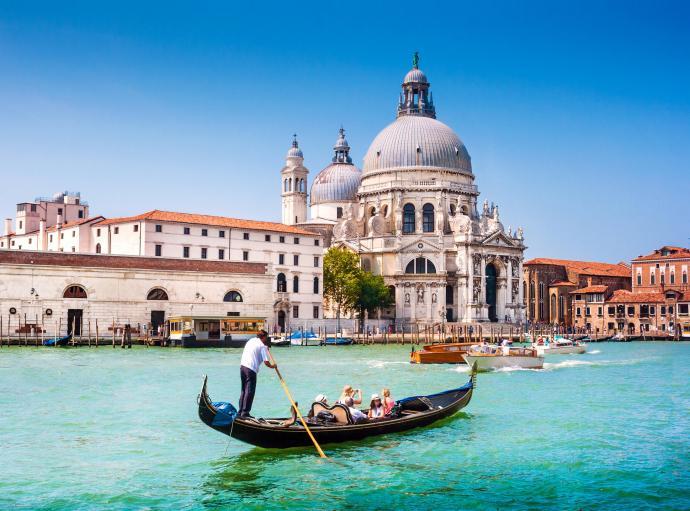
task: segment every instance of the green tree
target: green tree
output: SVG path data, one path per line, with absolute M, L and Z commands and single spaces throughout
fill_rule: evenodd
M 324 297 L 335 305 L 338 331 L 340 331 L 340 320 L 341 314 L 356 310 L 362 320 L 365 312 L 374 313 L 377 309 L 389 306 L 394 301 L 382 276 L 375 275 L 362 269 L 358 255 L 344 248 L 332 247 L 324 257 Z
M 324 297 L 336 306 L 337 330 L 340 331 L 340 318 L 342 312 L 348 312 L 356 307 L 360 288 L 359 284 L 361 271 L 359 257 L 354 253 L 344 248 L 332 247 L 325 254 L 323 263 L 324 281 L 323 291 Z

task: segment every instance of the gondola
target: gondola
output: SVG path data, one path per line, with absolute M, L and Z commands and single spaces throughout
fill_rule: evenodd
M 397 401 L 392 416 L 380 419 L 372 419 L 354 424 L 347 408 L 338 404 L 328 407 L 318 403 L 312 403 L 311 416 L 336 418 L 338 422 L 326 422 L 310 419 L 309 427 L 319 444 L 334 443 L 357 440 L 378 435 L 395 433 L 429 425 L 456 413 L 470 402 L 476 383 L 476 368 L 473 368 L 469 381 L 461 387 L 430 395 L 409 397 Z M 205 377 L 198 399 L 198 413 L 201 420 L 210 427 L 231 437 L 249 444 L 265 448 L 285 448 L 312 445 L 311 440 L 293 410 L 291 418 L 253 419 L 243 419 L 236 417 L 236 410 L 230 403 L 212 402 L 207 393 L 207 377 Z
M 70 334 L 66 336 L 61 338 L 45 339 L 43 343 L 44 346 L 67 346 L 69 342 L 72 338 L 72 334 Z

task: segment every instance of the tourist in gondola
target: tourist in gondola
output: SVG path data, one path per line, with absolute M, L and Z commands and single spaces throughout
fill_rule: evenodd
M 355 405 L 358 405 L 362 403 L 362 394 L 361 389 L 355 389 L 350 385 L 345 385 L 341 395 L 337 402 L 338 403 L 345 404 L 346 398 L 351 397 Z
M 384 409 L 381 398 L 378 394 L 373 394 L 371 397 L 370 406 L 368 412 L 368 418 L 370 419 L 379 418 L 383 418 L 385 414 Z
M 268 333 L 264 330 L 260 330 L 256 337 L 249 340 L 246 344 L 242 353 L 240 370 L 241 382 L 241 393 L 239 401 L 239 409 L 238 416 L 241 418 L 251 418 L 250 413 L 256 388 L 257 374 L 262 363 L 268 367 L 274 369 L 278 367 L 269 361 L 268 347 L 270 344 Z
M 383 388 L 382 393 L 382 401 L 384 409 L 384 415 L 389 415 L 391 412 L 396 402 L 391 398 L 390 390 L 387 388 Z
M 355 404 L 353 398 L 348 396 L 344 400 L 343 404 L 348 407 L 353 420 L 356 423 L 362 422 L 367 420 L 367 415 L 365 414 L 354 406 Z

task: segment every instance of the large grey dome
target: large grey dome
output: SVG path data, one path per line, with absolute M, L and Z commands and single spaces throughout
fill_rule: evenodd
M 364 158 L 363 174 L 387 170 L 410 168 L 433 168 L 441 170 L 451 170 L 471 174 L 472 170 L 470 156 L 460 138 L 447 126 L 434 118 L 420 115 L 402 115 L 378 134 L 370 146 Z
M 350 163 L 333 163 L 325 168 L 317 175 L 312 184 L 311 191 L 311 205 L 331 202 L 352 201 L 356 199 L 356 194 L 361 181 L 362 172 L 354 165 Z

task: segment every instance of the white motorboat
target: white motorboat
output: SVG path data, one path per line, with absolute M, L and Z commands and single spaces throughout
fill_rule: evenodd
M 584 344 L 562 337 L 557 336 L 553 341 L 546 340 L 543 345 L 536 344 L 532 346 L 537 350 L 539 355 L 582 354 L 586 353 L 586 348 Z
M 324 344 L 324 340 L 322 337 L 318 336 L 312 332 L 308 332 L 297 331 L 292 334 L 289 338 L 292 346 L 319 346 Z
M 470 351 L 462 356 L 466 363 L 470 366 L 476 363 L 478 371 L 488 371 L 506 368 L 543 369 L 544 357 L 538 354 L 536 349 L 520 347 L 510 347 L 506 346 L 502 347 L 490 346 L 473 346 Z

